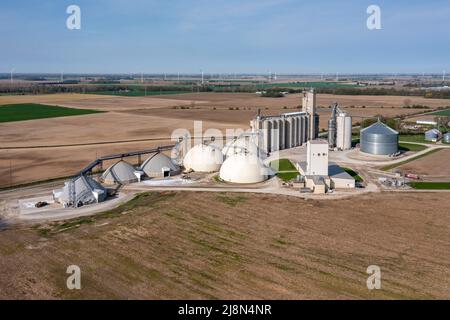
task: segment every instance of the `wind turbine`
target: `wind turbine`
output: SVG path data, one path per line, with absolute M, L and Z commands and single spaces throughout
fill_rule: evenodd
M 12 85 L 13 83 L 13 76 L 15 69 L 16 68 L 12 68 L 10 72 L 10 79 Z

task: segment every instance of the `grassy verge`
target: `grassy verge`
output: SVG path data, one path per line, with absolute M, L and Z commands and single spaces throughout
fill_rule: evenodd
M 39 104 L 27 103 L 29 104 L 13 104 L 0 106 L 0 123 L 39 119 L 48 118 L 71 116 L 91 114 L 96 113 L 101 113 L 102 111 L 91 110 L 85 109 L 78 109 L 47 105 Z
M 219 201 L 228 205 L 234 207 L 240 203 L 244 202 L 248 199 L 246 197 L 242 196 L 236 196 L 222 195 L 218 195 L 217 198 Z
M 416 144 L 409 143 L 405 143 L 401 142 L 403 143 L 399 143 L 399 147 L 401 151 L 411 151 L 416 152 L 424 150 L 428 147 L 425 146 Z
M 295 166 L 294 166 L 290 160 L 286 159 L 281 159 L 279 160 L 275 160 L 270 163 L 271 168 L 272 168 L 278 171 L 297 171 Z
M 299 172 L 295 171 L 296 172 L 292 171 L 293 172 L 279 172 L 278 171 L 277 176 L 285 182 L 288 182 L 296 178 L 299 174 Z
M 406 135 L 408 134 L 402 134 L 404 135 L 399 135 L 399 141 L 408 142 L 426 143 L 430 143 L 429 142 L 425 140 L 425 138 L 424 134 L 412 134 Z
M 450 182 L 410 182 L 409 185 L 410 186 L 415 189 L 422 190 L 450 190 Z
M 430 151 L 420 155 L 404 161 L 397 163 L 385 166 L 380 168 L 381 170 L 386 171 L 387 171 L 405 164 L 419 159 L 434 153 L 439 151 L 443 149 L 442 148 L 438 148 L 436 149 L 430 150 Z
M 295 178 L 299 175 L 299 173 L 294 165 L 293 165 L 291 161 L 287 159 L 281 159 L 279 160 L 275 160 L 270 163 L 270 167 L 277 171 L 277 176 L 285 182 L 288 182 Z
M 450 109 L 446 109 L 446 110 L 437 111 L 433 113 L 431 113 L 431 115 L 442 116 L 450 116 Z
M 354 178 L 356 182 L 363 182 L 362 176 L 361 178 L 358 174 L 359 173 L 357 173 L 353 170 L 349 168 L 343 167 L 342 168 L 343 170 L 349 174 Z

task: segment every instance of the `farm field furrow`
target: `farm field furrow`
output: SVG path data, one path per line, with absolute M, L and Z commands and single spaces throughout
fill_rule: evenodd
M 440 194 L 383 193 L 363 196 L 356 204 L 353 200 L 341 200 L 326 202 L 271 195 L 247 195 L 228 193 L 176 192 L 146 194 L 118 209 L 89 218 L 80 218 L 72 221 L 0 231 L 0 261 L 2 290 L 0 298 L 90 299 L 95 298 L 146 299 L 407 299 L 448 299 L 450 290 L 449 252 L 450 248 L 448 202 L 442 202 Z M 366 290 L 366 268 L 373 264 L 380 265 L 383 273 L 383 290 Z M 79 265 L 82 271 L 82 291 L 65 289 L 66 269 L 69 264 Z

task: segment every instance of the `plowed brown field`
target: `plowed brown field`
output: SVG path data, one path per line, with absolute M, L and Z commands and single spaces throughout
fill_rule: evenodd
M 16 96 L 0 96 L 0 104 L 23 103 L 31 102 L 108 111 L 107 113 L 6 123 L 0 123 L 0 187 L 19 184 L 74 174 L 92 160 L 95 156 L 146 148 L 168 142 L 172 131 L 179 128 L 192 129 L 194 120 L 203 120 L 203 130 L 210 128 L 220 129 L 225 135 L 225 129 L 241 128 L 245 130 L 249 128 L 249 122 L 256 114 L 259 108 L 263 114 L 277 114 L 295 111 L 301 103 L 301 94 L 288 95 L 283 98 L 263 98 L 255 94 L 241 93 L 194 93 L 192 94 L 169 95 L 146 97 L 120 97 L 97 95 L 67 94 Z M 415 97 L 318 95 L 318 101 L 321 127 L 326 128 L 330 112 L 329 105 L 336 101 L 340 102 L 341 106 L 354 116 L 354 122 L 360 121 L 359 116 L 373 116 L 379 113 L 389 117 L 418 111 L 402 107 L 407 98 L 411 104 L 424 104 L 434 107 L 448 105 L 450 101 Z M 40 148 L 18 149 L 25 147 L 38 147 Z M 78 147 L 67 147 L 78 143 Z M 108 142 L 116 142 L 113 144 L 103 144 Z M 139 143 L 131 140 L 141 140 Z M 11 150 L 4 148 L 17 148 Z
M 83 299 L 93 298 L 134 299 L 348 299 L 450 299 L 450 203 L 439 194 L 386 193 L 366 195 L 357 200 L 315 201 L 283 196 L 180 192 L 147 195 L 107 214 L 57 224 L 0 231 L 0 299 L 70 298 Z M 81 268 L 81 290 L 67 290 L 66 285 L 66 267 L 74 264 Z M 370 264 L 381 267 L 381 289 L 371 291 L 366 288 L 366 269 Z

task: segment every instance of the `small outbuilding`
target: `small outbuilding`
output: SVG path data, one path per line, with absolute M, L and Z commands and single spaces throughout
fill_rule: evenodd
M 331 188 L 334 189 L 346 189 L 350 188 L 351 189 L 355 188 L 356 182 L 354 178 L 348 173 L 338 165 L 334 163 L 330 163 L 329 166 L 329 175 L 331 183 Z
M 308 174 L 307 163 L 305 162 L 300 162 L 295 165 L 300 174 L 305 177 L 305 187 L 310 188 L 315 193 L 324 193 L 331 189 L 351 189 L 355 188 L 356 183 L 354 178 L 337 164 L 331 162 L 328 164 L 327 175 L 312 175 Z M 323 184 L 325 187 L 324 189 Z
M 445 133 L 443 136 L 442 142 L 445 143 L 450 144 L 450 133 Z
M 425 140 L 428 141 L 432 142 L 436 142 L 441 139 L 442 135 L 441 131 L 435 128 L 434 128 L 425 132 Z

